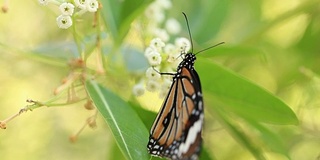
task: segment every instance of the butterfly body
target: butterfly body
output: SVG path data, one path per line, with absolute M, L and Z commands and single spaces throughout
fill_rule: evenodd
M 201 135 L 204 117 L 203 108 L 203 101 L 200 80 L 198 75 L 194 68 L 194 65 L 196 58 L 195 54 L 191 53 L 187 53 L 177 68 L 177 72 L 173 75 L 173 81 L 168 94 L 156 118 L 150 131 L 150 138 L 147 147 L 150 154 L 175 160 L 194 160 L 198 159 L 200 152 L 202 140 Z

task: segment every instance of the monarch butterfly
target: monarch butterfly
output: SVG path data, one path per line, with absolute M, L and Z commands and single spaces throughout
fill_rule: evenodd
M 187 17 L 184 12 L 183 14 L 187 23 L 190 39 L 192 50 L 184 55 L 183 60 L 179 65 L 176 73 L 159 73 L 162 75 L 173 75 L 173 81 L 168 94 L 156 118 L 150 131 L 149 141 L 147 145 L 148 152 L 153 155 L 156 156 L 164 157 L 175 160 L 181 159 L 190 160 L 188 159 L 194 160 L 198 159 L 200 153 L 202 141 L 201 135 L 204 118 L 204 108 L 201 85 L 199 77 L 194 68 L 194 64 L 196 59 L 196 54 L 193 53 L 193 45 Z M 205 50 L 223 43 L 223 42 L 206 49 Z M 197 53 L 205 51 L 203 50 Z

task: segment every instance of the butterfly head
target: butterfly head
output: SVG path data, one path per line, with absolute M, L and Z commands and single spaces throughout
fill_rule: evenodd
M 194 64 L 196 59 L 196 55 L 191 52 L 188 53 L 187 52 L 183 58 L 183 61 L 180 63 L 179 68 L 185 67 L 189 69 L 193 69 L 194 68 Z

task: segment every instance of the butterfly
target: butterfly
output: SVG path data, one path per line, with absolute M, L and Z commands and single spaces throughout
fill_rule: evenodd
M 156 156 L 164 157 L 175 160 L 197 160 L 199 157 L 202 141 L 202 128 L 204 120 L 204 108 L 201 85 L 199 77 L 194 67 L 194 65 L 196 58 L 196 54 L 205 51 L 203 50 L 194 54 L 193 51 L 181 55 L 183 58 L 182 62 L 178 65 L 176 73 L 159 73 L 162 75 L 173 75 L 173 81 L 168 94 L 151 128 L 150 133 L 149 141 L 147 145 L 148 152 L 153 155 Z M 191 44 L 192 48 L 192 39 L 186 14 L 183 13 L 187 23 Z M 204 50 L 206 50 L 215 46 L 222 44 L 222 43 L 217 44 Z

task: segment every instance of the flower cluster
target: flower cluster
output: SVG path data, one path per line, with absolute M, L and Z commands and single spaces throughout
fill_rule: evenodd
M 187 53 L 191 46 L 190 41 L 186 38 L 180 38 L 176 39 L 174 44 L 170 43 L 165 44 L 160 38 L 156 38 L 152 39 L 150 45 L 146 48 L 145 52 L 145 56 L 147 59 L 150 66 L 145 73 L 145 78 L 133 87 L 133 94 L 136 96 L 140 96 L 144 94 L 145 90 L 152 92 L 159 91 L 159 96 L 164 97 L 167 93 L 171 85 L 172 81 L 172 76 L 161 76 L 159 72 L 166 73 L 175 73 L 178 64 L 182 59 L 181 54 Z
M 167 93 L 172 83 L 172 76 L 166 75 L 161 76 L 160 72 L 163 73 L 176 73 L 176 69 L 178 65 L 182 59 L 181 54 L 185 53 L 189 50 L 191 45 L 189 40 L 186 38 L 176 38 L 181 31 L 181 27 L 178 21 L 174 18 L 166 17 L 165 11 L 171 8 L 172 4 L 171 0 L 154 0 L 146 9 L 144 13 L 145 18 L 148 20 L 148 24 L 141 34 L 144 34 L 144 37 L 148 37 L 153 38 L 150 42 L 149 46 L 145 50 L 144 54 L 150 66 L 145 73 L 145 77 L 142 77 L 140 81 L 133 88 L 133 94 L 136 96 L 140 96 L 144 94 L 146 90 L 152 92 L 159 91 L 159 97 L 164 97 Z
M 165 42 L 169 41 L 170 37 L 169 34 L 174 35 L 178 34 L 181 30 L 180 24 L 179 23 L 176 19 L 172 18 L 168 18 L 166 19 L 165 15 L 165 11 L 171 8 L 173 3 L 169 0 L 156 0 L 150 4 L 145 11 L 145 15 L 149 22 L 149 24 L 145 32 L 151 34 L 155 37 L 159 37 L 161 40 Z M 160 25 L 165 26 L 165 29 L 160 28 L 157 26 L 162 26 Z
M 88 11 L 89 12 L 96 12 L 99 6 L 99 4 L 97 0 L 74 0 L 74 5 L 73 3 L 65 2 L 61 2 L 57 0 L 38 0 L 41 5 L 47 5 L 50 3 L 54 4 L 58 6 L 61 14 L 56 18 L 56 21 L 59 28 L 66 29 L 72 26 L 72 16 L 74 15 L 75 7 L 75 6 L 79 9 L 77 13 L 78 14 L 82 14 Z

